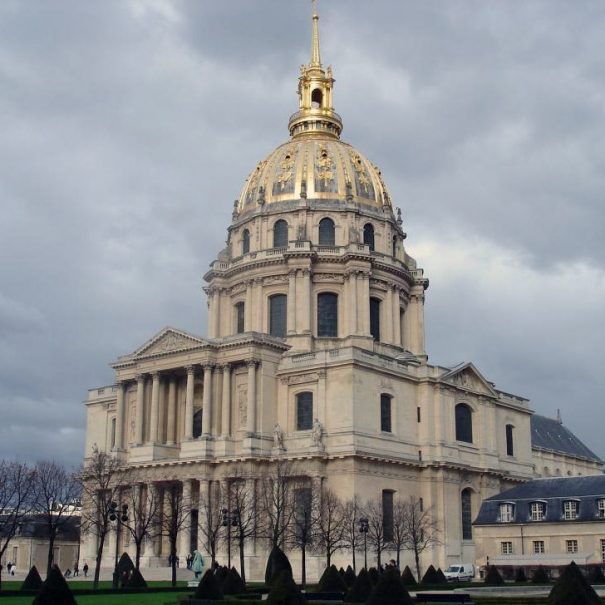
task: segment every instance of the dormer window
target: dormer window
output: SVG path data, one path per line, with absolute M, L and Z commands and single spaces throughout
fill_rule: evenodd
M 578 516 L 578 502 L 574 500 L 568 500 L 563 502 L 563 518 L 566 520 L 575 520 Z
M 514 517 L 514 505 L 511 503 L 500 504 L 499 511 L 499 522 L 506 523 L 512 522 Z
M 546 511 L 546 506 L 544 502 L 532 502 L 530 505 L 530 521 L 540 521 L 544 520 Z
M 605 519 L 605 498 L 601 498 L 597 500 L 597 517 L 601 519 Z

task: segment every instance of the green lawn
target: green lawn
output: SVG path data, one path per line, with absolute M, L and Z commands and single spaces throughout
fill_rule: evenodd
M 175 604 L 180 593 L 167 593 L 162 593 L 117 594 L 114 594 L 76 596 L 77 605 L 162 605 Z M 31 605 L 33 598 L 31 595 L 26 597 L 0 597 L 0 605 Z M 223 603 L 228 603 L 224 600 Z

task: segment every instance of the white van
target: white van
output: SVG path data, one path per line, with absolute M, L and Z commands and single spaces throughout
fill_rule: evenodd
M 475 570 L 474 565 L 467 563 L 455 563 L 457 564 L 450 565 L 444 573 L 445 576 L 448 581 L 469 581 L 473 579 L 475 575 Z

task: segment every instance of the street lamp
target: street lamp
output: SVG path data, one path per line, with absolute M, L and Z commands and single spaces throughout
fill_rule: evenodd
M 367 571 L 367 534 L 369 530 L 369 522 L 367 518 L 359 518 L 359 532 L 364 535 L 364 566 Z
M 128 504 L 123 504 L 121 508 L 121 512 L 118 510 L 119 506 L 117 502 L 113 501 L 109 504 L 109 520 L 116 523 L 116 533 L 115 556 L 115 564 L 113 576 L 113 588 L 116 589 L 119 587 L 119 574 L 118 570 L 119 554 L 120 525 L 128 522 L 129 519 L 128 514 Z
M 228 568 L 231 569 L 231 527 L 237 527 L 239 522 L 239 510 L 230 511 L 224 507 L 221 512 L 222 512 L 222 526 L 227 528 L 228 554 Z

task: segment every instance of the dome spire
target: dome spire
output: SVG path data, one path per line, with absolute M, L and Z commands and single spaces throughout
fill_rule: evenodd
M 311 136 L 318 136 L 338 138 L 342 130 L 342 122 L 340 117 L 334 110 L 332 102 L 332 96 L 334 80 L 332 76 L 332 67 L 324 69 L 321 62 L 319 28 L 319 16 L 317 12 L 316 0 L 312 0 L 312 34 L 311 59 L 308 65 L 301 65 L 298 88 L 299 104 L 299 111 L 291 116 L 288 127 L 292 137 Z
M 312 46 L 310 66 L 317 67 L 321 67 L 320 43 L 319 30 L 319 16 L 317 12 L 317 0 L 312 0 L 312 17 L 313 21 L 312 32 Z

